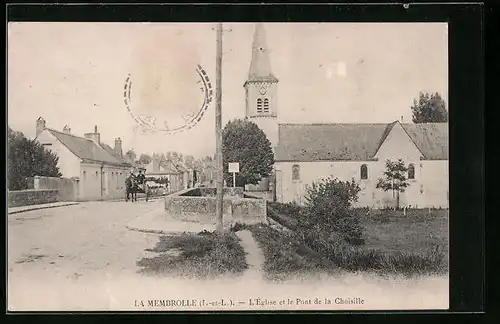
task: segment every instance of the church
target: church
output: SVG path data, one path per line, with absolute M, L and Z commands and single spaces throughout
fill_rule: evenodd
M 285 203 L 292 202 L 303 204 L 308 185 L 325 178 L 333 177 L 343 181 L 355 181 L 361 188 L 357 205 L 361 207 L 381 208 L 394 206 L 396 199 L 392 192 L 385 192 L 376 188 L 378 178 L 382 177 L 385 169 L 385 161 L 402 159 L 408 168 L 407 177 L 410 185 L 400 196 L 400 205 L 416 208 L 448 208 L 449 191 L 448 178 L 448 123 L 434 123 L 416 124 L 391 121 L 384 123 L 329 123 L 313 124 L 283 123 L 279 122 L 278 99 L 278 88 L 279 80 L 272 72 L 264 28 L 262 24 L 256 24 L 252 48 L 252 56 L 248 77 L 244 84 L 246 104 L 246 117 L 257 124 L 266 134 L 272 145 L 275 157 L 274 174 L 255 186 L 247 186 L 246 191 L 271 191 L 274 200 Z

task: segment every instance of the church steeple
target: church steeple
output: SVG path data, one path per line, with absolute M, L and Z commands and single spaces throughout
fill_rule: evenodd
M 278 82 L 278 79 L 273 75 L 269 58 L 267 43 L 265 32 L 264 28 L 262 23 L 256 23 L 253 41 L 252 46 L 252 59 L 250 65 L 249 73 L 248 77 L 247 82 Z
M 265 132 L 274 149 L 277 142 L 278 118 L 277 89 L 277 85 L 279 81 L 273 73 L 272 73 L 267 42 L 264 28 L 262 23 L 256 23 L 252 46 L 252 57 L 248 77 L 244 84 L 246 96 L 246 117 L 251 119 L 254 122 Z

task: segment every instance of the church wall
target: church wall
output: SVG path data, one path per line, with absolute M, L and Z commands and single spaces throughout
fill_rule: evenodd
M 407 163 L 416 163 L 420 161 L 422 155 L 411 139 L 409 137 L 406 132 L 400 124 L 396 123 L 387 137 L 380 147 L 375 157 L 382 161 L 387 160 L 385 159 L 396 160 L 400 158 Z
M 314 182 L 330 176 L 335 177 L 342 181 L 350 181 L 354 178 L 362 190 L 359 195 L 357 206 L 376 208 L 389 207 L 395 203 L 395 198 L 392 197 L 392 192 L 384 192 L 376 187 L 377 179 L 383 175 L 385 167 L 385 161 L 324 161 L 320 162 L 276 162 L 277 177 L 276 196 L 279 202 L 290 202 L 294 201 L 300 204 L 305 204 L 306 187 Z M 419 161 L 415 169 L 415 180 L 409 180 L 410 184 L 405 193 L 400 194 L 400 205 L 418 208 L 429 207 L 447 207 L 448 178 L 447 165 L 448 161 Z M 368 167 L 368 179 L 361 179 L 361 167 L 364 163 Z M 298 165 L 300 180 L 292 180 L 293 165 Z
M 431 161 L 422 161 L 421 177 L 422 179 L 421 188 L 422 194 L 421 205 L 427 207 L 436 207 L 449 208 L 449 160 L 433 160 Z

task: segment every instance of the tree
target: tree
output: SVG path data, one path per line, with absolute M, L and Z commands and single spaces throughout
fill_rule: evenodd
M 376 188 L 381 189 L 384 191 L 392 191 L 393 195 L 393 198 L 396 194 L 396 209 L 399 209 L 399 197 L 400 193 L 405 191 L 405 188 L 410 185 L 406 176 L 408 169 L 402 159 L 398 159 L 397 161 L 386 160 L 386 164 L 384 174 L 383 172 L 384 177 L 378 179 L 377 183 Z
M 137 157 L 136 153 L 131 149 L 129 150 L 125 153 L 125 155 L 129 161 L 134 162 L 136 161 L 136 157 Z
M 412 115 L 412 119 L 414 123 L 429 123 L 448 122 L 448 113 L 445 107 L 445 103 L 441 96 L 437 92 L 433 94 L 425 93 L 420 91 L 418 102 L 415 98 L 413 104 L 411 107 Z
M 29 178 L 36 176 L 58 177 L 62 176 L 57 165 L 58 163 L 58 156 L 53 152 L 44 148 L 37 140 L 32 140 L 28 139 L 20 132 L 14 131 L 8 126 L 8 174 L 7 178 L 9 190 L 20 190 L 27 189 Z
M 141 154 L 139 158 L 139 162 L 144 165 L 146 165 L 150 163 L 152 161 L 152 157 L 147 154 Z
M 224 177 L 227 183 L 232 183 L 232 174 L 228 173 L 228 162 L 239 162 L 240 172 L 236 174 L 236 186 L 243 186 L 246 184 L 257 184 L 262 178 L 267 177 L 272 173 L 274 158 L 270 142 L 263 131 L 254 123 L 248 120 L 236 119 L 227 123 L 222 133 L 222 148 Z

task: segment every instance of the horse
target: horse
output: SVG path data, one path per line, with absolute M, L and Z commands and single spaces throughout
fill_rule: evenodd
M 144 193 L 145 195 L 145 199 L 147 203 L 152 194 L 152 192 L 151 188 L 147 185 L 147 181 L 146 181 L 142 184 L 137 183 L 136 191 L 140 193 Z
M 136 180 L 135 177 L 131 176 L 128 176 L 125 182 L 126 188 L 126 202 L 128 202 L 130 194 L 132 194 L 132 202 L 137 201 L 137 193 L 138 185 Z

